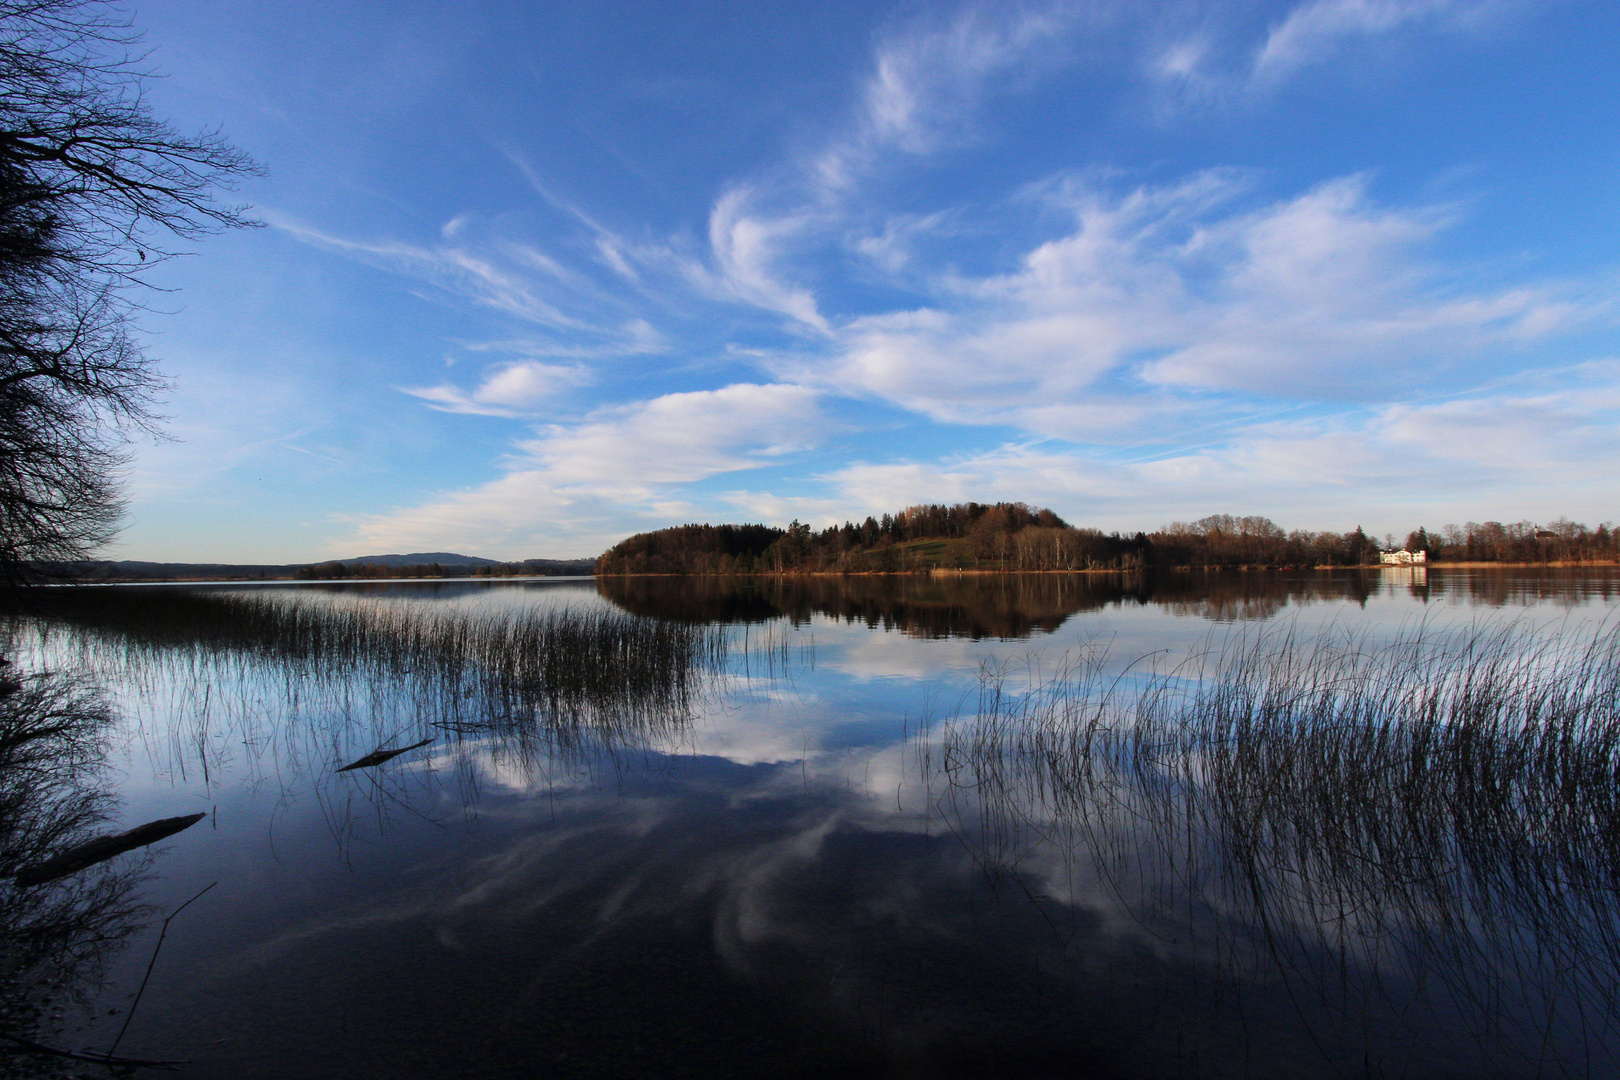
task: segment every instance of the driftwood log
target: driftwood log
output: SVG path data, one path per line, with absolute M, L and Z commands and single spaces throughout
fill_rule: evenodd
M 15 875 L 15 882 L 20 887 L 39 885 L 77 872 L 131 850 L 154 843 L 189 828 L 205 817 L 205 812 L 153 821 L 121 833 L 99 837 L 69 849 L 51 858 L 23 869 Z

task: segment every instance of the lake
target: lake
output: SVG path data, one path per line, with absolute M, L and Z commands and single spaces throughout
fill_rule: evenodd
M 6 991 L 0 1025 L 58 1047 L 185 1062 L 190 1077 L 569 1077 L 690 1076 L 1507 1077 L 1620 1075 L 1620 575 L 1613 570 L 1403 570 L 1232 574 L 491 581 L 58 589 L 13 618 L 9 650 L 25 689 L 5 701 L 55 749 L 34 782 L 9 781 L 10 853 L 189 813 L 206 817 L 153 847 L 29 890 L 1 884 L 13 947 L 10 972 L 57 966 L 88 1002 L 56 1013 Z M 380 763 L 338 772 L 372 752 L 429 741 Z

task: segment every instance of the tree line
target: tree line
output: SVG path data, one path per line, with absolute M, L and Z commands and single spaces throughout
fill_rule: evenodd
M 1429 552 L 1430 557 L 1449 561 L 1510 562 L 1608 562 L 1620 558 L 1620 531 L 1611 523 L 1601 523 L 1594 529 L 1561 517 L 1543 528 L 1527 520 L 1508 524 L 1492 521 L 1450 525 L 1431 533 L 1421 527 L 1408 535 L 1405 547 Z
M 1378 563 L 1380 550 L 1397 546 L 1393 535 L 1378 541 L 1359 527 L 1349 532 L 1285 530 L 1264 516 L 1215 515 L 1132 535 L 1072 526 L 1052 511 L 1015 502 L 922 504 L 893 513 L 820 529 L 795 521 L 785 529 L 761 524 L 688 524 L 631 536 L 598 559 L 596 574 L 886 573 L 941 569 L 1015 571 L 1137 570 L 1185 567 L 1205 568 L 1358 566 Z M 1531 562 L 1594 562 L 1620 559 L 1620 534 L 1607 522 L 1594 529 L 1562 519 L 1545 528 L 1529 522 L 1452 525 L 1433 531 L 1421 526 L 1407 535 L 1404 547 L 1435 561 Z

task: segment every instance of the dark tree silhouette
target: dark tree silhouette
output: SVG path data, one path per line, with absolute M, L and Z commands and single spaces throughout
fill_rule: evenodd
M 153 403 L 165 383 L 132 334 L 141 270 L 176 254 L 176 244 L 221 228 L 251 224 L 241 209 L 220 204 L 213 195 L 256 167 L 215 133 L 181 134 L 154 116 L 142 93 L 152 74 L 135 50 L 139 39 L 125 19 L 103 0 L 0 0 L 0 578 L 16 583 L 32 561 L 80 559 L 112 536 L 122 509 L 119 476 L 131 433 L 154 429 Z

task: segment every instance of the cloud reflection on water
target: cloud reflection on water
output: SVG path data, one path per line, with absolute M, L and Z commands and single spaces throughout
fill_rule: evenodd
M 1429 1076 L 1489 1065 L 1501 1074 L 1535 1074 L 1526 1046 L 1546 1035 L 1542 1062 L 1599 1075 L 1616 1052 L 1608 1005 L 1577 1012 L 1592 986 L 1546 982 L 1534 948 L 1598 979 L 1613 968 L 1614 893 L 1576 874 L 1525 879 L 1513 904 L 1488 891 L 1438 904 L 1427 881 L 1466 853 L 1470 875 L 1511 882 L 1538 867 L 1455 814 L 1438 788 L 1391 808 L 1368 802 L 1366 786 L 1277 787 L 1293 800 L 1244 817 L 1242 798 L 1215 799 L 1219 743 L 1166 744 L 1120 769 L 1101 743 L 1087 773 L 1059 741 L 1045 758 L 1026 721 L 1064 657 L 1096 660 L 1101 684 L 1128 696 L 1143 684 L 1113 678 L 1144 652 L 1167 648 L 1158 670 L 1211 643 L 1211 606 L 1180 596 L 1173 602 L 1111 601 L 1032 639 L 889 633 L 818 610 L 752 628 L 750 665 L 742 668 L 733 627 L 726 661 L 683 707 L 620 729 L 538 723 L 442 730 L 435 746 L 360 774 L 330 775 L 329 765 L 432 724 L 410 679 L 292 668 L 276 656 L 156 650 L 121 668 L 111 647 L 49 647 L 122 673 L 154 780 L 194 793 L 199 785 L 222 805 L 220 843 L 238 865 L 219 887 L 233 914 L 172 947 L 187 980 L 156 992 L 143 1038 L 152 1051 L 182 1043 L 214 1048 L 199 1075 L 308 1075 L 386 1066 L 404 1075 L 479 1067 L 496 1076 L 541 1064 L 560 1075 L 746 1070 L 765 1060 L 806 1073 L 977 1075 L 989 1069 L 1131 1075 L 1282 1075 L 1379 1065 Z M 1325 626 L 1343 641 L 1413 625 L 1424 598 L 1374 576 L 1374 584 L 1281 593 L 1294 618 L 1238 622 L 1313 654 Z M 1400 873 L 1357 872 L 1354 854 L 1330 858 L 1300 839 L 1337 815 L 1424 824 L 1441 857 L 1412 850 Z M 1608 583 L 1456 586 L 1429 576 L 1457 627 L 1497 596 L 1554 598 L 1547 610 L 1527 609 L 1522 634 L 1586 609 L 1601 617 Z M 218 854 L 174 865 L 174 891 L 217 869 Z M 1539 991 L 1561 1010 L 1539 1030 L 1520 1004 Z M 1524 673 L 1557 672 L 1560 656 L 1523 648 Z M 1233 792 L 1265 795 L 1282 771 L 1260 769 Z M 1581 903 L 1538 922 L 1573 880 Z M 315 1033 L 324 1047 L 308 1059 L 285 1052 Z M 979 694 L 1002 685 L 1002 708 Z M 1015 684 L 1026 663 L 1035 693 Z

